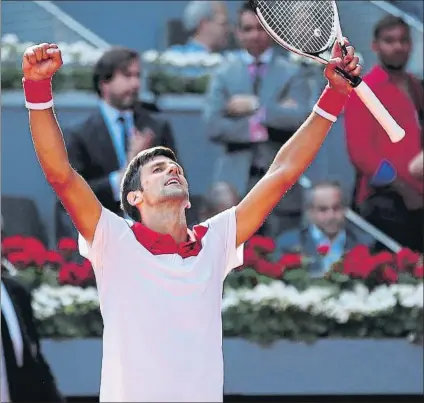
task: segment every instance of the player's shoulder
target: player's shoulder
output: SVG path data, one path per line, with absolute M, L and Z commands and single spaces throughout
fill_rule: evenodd
M 225 228 L 228 228 L 228 225 L 236 224 L 236 207 L 234 206 L 223 211 L 209 218 L 203 222 L 198 225 L 208 228 L 211 232 L 220 231 Z

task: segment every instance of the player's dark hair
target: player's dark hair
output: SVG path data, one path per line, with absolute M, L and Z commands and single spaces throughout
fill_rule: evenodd
M 378 40 L 382 32 L 386 30 L 394 28 L 399 26 L 403 26 L 407 31 L 409 34 L 410 30 L 410 29 L 409 25 L 405 22 L 405 20 L 400 17 L 392 15 L 387 15 L 377 22 L 378 23 L 374 26 L 374 30 L 373 34 L 374 40 Z
M 138 52 L 124 47 L 112 47 L 103 54 L 97 62 L 94 68 L 93 75 L 93 86 L 99 97 L 102 97 L 101 86 L 101 82 L 106 82 L 112 79 L 115 73 L 119 71 L 124 72 L 132 62 L 140 57 Z
M 157 147 L 150 148 L 141 152 L 131 161 L 129 163 L 122 180 L 121 187 L 121 208 L 132 220 L 141 222 L 141 217 L 138 209 L 127 201 L 127 196 L 131 191 L 142 190 L 140 171 L 141 167 L 155 158 L 159 156 L 163 156 L 168 158 L 175 162 L 177 162 L 176 156 L 172 150 L 168 148 L 159 146 Z

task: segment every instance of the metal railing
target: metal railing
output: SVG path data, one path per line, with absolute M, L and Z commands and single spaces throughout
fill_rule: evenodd
M 32 0 L 33 2 L 56 18 L 65 26 L 82 37 L 84 40 L 93 46 L 101 49 L 110 47 L 110 44 L 109 44 L 97 35 L 74 19 L 50 1 L 44 1 Z

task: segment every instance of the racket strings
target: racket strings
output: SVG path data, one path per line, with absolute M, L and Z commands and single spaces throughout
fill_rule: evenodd
M 334 41 L 336 35 L 335 30 L 335 19 L 333 6 L 331 1 L 280 1 L 262 0 L 257 3 L 260 11 L 264 19 L 277 36 L 284 42 L 291 47 L 307 53 L 320 53 L 327 49 Z

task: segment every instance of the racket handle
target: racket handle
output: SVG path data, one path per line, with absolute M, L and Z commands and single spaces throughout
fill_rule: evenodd
M 358 96 L 367 107 L 372 114 L 375 118 L 385 130 L 393 143 L 399 142 L 405 135 L 404 129 L 400 127 L 380 101 L 377 97 L 365 82 L 361 81 L 354 89 Z

